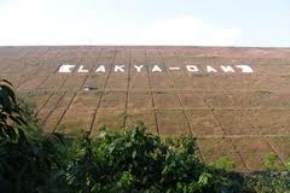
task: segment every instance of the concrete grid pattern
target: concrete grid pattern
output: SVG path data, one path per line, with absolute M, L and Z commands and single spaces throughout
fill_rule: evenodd
M 264 157 L 271 152 L 278 155 L 282 166 L 290 155 L 289 149 L 290 145 L 290 89 L 289 81 L 290 77 L 290 49 L 234 48 L 147 47 L 15 47 L 13 48 L 0 48 L 0 71 L 1 78 L 5 78 L 13 82 L 19 93 L 34 103 L 36 115 L 47 132 L 62 132 L 70 134 L 79 134 L 84 131 L 93 136 L 97 134 L 100 127 L 104 125 L 114 130 L 133 127 L 139 121 L 144 121 L 149 131 L 163 136 L 190 135 L 197 137 L 201 156 L 206 161 L 210 162 L 221 156 L 227 156 L 236 161 L 239 169 L 245 170 L 258 169 L 262 167 Z M 188 64 L 197 65 L 201 70 L 208 64 L 218 69 L 220 65 L 251 64 L 255 71 L 251 74 L 236 73 L 232 74 L 219 73 L 196 73 L 188 72 L 184 67 Z M 72 73 L 66 74 L 57 73 L 59 65 L 68 64 L 84 65 L 89 73 L 77 73 L 75 69 Z M 125 72 L 119 72 L 114 71 L 114 65 L 125 65 Z M 102 73 L 95 73 L 96 66 L 105 65 L 106 71 Z M 151 72 L 155 64 L 161 67 L 162 72 Z M 135 66 L 143 65 L 141 72 L 137 72 Z M 83 90 L 89 87 L 90 91 Z

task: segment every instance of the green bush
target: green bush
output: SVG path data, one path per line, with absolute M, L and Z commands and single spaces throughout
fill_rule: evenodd
M 222 173 L 208 167 L 199 161 L 197 156 L 195 139 L 186 137 L 175 141 L 172 146 L 163 143 L 158 136 L 147 134 L 142 126 L 120 133 L 110 133 L 103 129 L 95 139 L 90 139 L 86 137 L 79 143 L 73 158 L 62 171 L 61 179 L 55 179 L 65 185 L 65 192 L 116 192 L 120 193 L 125 192 L 150 192 L 154 193 L 173 192 L 224 192 L 222 191 L 233 192 L 240 187 L 229 179 Z
M 251 192 L 260 193 L 290 193 L 290 171 L 278 172 L 268 170 L 268 171 L 254 173 L 249 176 L 247 182 L 247 187 L 253 191 Z
M 264 165 L 266 169 L 271 170 L 277 170 L 281 169 L 281 166 L 279 166 L 279 159 L 277 155 L 273 153 L 269 153 L 271 154 L 266 155 L 264 159 Z
M 0 192 L 32 192 L 41 192 L 41 188 L 46 185 L 46 181 L 57 167 L 57 152 L 54 146 L 56 139 L 54 136 L 43 136 L 39 134 L 37 138 L 31 133 L 36 133 L 36 130 L 31 130 L 32 125 L 28 115 L 22 105 L 18 103 L 11 84 L 5 80 L 0 81 Z M 31 134 L 32 135 L 26 135 L 26 131 Z
M 221 157 L 215 161 L 210 163 L 209 165 L 218 169 L 222 169 L 230 171 L 231 170 L 235 169 L 236 165 L 235 167 L 235 162 L 232 160 L 227 156 L 222 156 L 224 157 Z

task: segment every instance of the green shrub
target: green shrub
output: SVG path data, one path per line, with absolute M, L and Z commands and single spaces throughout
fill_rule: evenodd
M 219 169 L 230 170 L 228 171 L 235 169 L 236 166 L 234 161 L 232 160 L 227 156 L 222 156 L 224 157 L 221 157 L 215 161 L 210 163 L 209 165 L 218 169 Z
M 53 148 L 55 139 L 53 136 L 45 137 L 39 135 L 37 139 L 26 135 L 26 131 L 31 131 L 31 124 L 26 111 L 18 102 L 13 90 L 11 83 L 3 79 L 0 83 L 0 192 L 40 192 L 41 188 L 45 185 L 48 178 L 49 178 L 57 164 L 57 157 L 55 149 Z M 33 132 L 27 132 L 31 134 Z
M 264 159 L 264 167 L 269 170 L 277 170 L 281 169 L 281 166 L 279 164 L 279 159 L 277 155 L 273 153 L 271 153 L 267 155 L 266 156 Z
M 55 179 L 59 182 L 67 186 L 61 188 L 69 192 L 116 192 L 120 193 L 125 192 L 169 192 L 222 192 L 224 189 L 231 193 L 240 188 L 238 184 L 230 180 L 225 173 L 217 171 L 208 167 L 199 161 L 197 156 L 195 139 L 186 137 L 176 140 L 170 146 L 165 143 L 157 136 L 152 135 L 145 132 L 145 128 L 139 126 L 135 128 L 124 132 L 112 133 L 103 129 L 95 139 L 91 139 L 85 136 L 78 145 L 77 151 L 72 158 L 67 164 L 67 167 L 63 169 L 61 178 Z
M 290 193 L 290 171 L 280 172 L 276 172 L 268 170 L 269 171 L 254 173 L 250 176 L 249 177 L 247 183 L 247 187 L 253 191 L 251 192 L 260 193 Z

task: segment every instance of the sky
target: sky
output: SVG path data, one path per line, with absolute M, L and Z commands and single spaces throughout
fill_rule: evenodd
M 102 0 L 0 0 L 0 46 L 9 45 L 178 45 L 201 46 L 232 46 L 267 47 L 290 47 L 290 0 Z

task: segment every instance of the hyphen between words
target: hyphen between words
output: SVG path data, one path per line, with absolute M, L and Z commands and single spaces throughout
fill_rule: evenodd
M 196 73 L 244 73 L 248 74 L 254 72 L 253 68 L 250 65 L 246 64 L 242 64 L 238 65 L 221 65 L 217 66 L 207 65 L 201 66 L 193 65 L 175 66 L 171 66 L 165 67 L 165 65 L 132 65 L 132 69 L 137 72 L 145 72 L 148 70 L 147 69 L 152 72 L 162 72 L 167 70 L 170 71 L 178 71 L 185 70 L 189 72 Z M 106 71 L 121 72 L 121 73 L 126 72 L 127 69 L 128 71 L 128 65 L 97 65 L 94 69 L 90 69 L 84 65 L 70 64 L 61 64 L 58 70 L 59 73 L 71 73 L 75 72 L 80 73 L 88 73 L 91 71 L 97 73 L 105 73 Z

